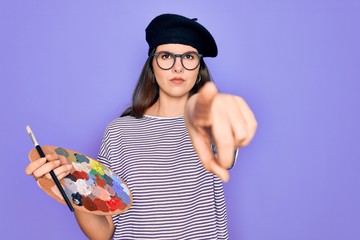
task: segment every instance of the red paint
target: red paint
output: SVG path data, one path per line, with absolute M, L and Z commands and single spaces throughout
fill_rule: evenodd
M 93 202 L 91 198 L 87 197 L 83 197 L 82 200 L 83 205 L 86 209 L 90 211 L 94 211 L 98 210 L 97 205 Z
M 97 185 L 101 187 L 105 187 L 106 185 L 106 181 L 104 180 L 100 177 L 98 176 L 100 175 L 95 175 L 96 177 L 95 182 L 96 180 Z
M 71 174 L 77 179 L 80 179 L 89 180 L 88 174 L 86 172 L 80 171 L 75 171 Z
M 99 211 L 105 212 L 109 212 L 109 208 L 107 204 L 102 200 L 98 198 L 96 198 L 95 197 L 94 202 L 97 207 Z
M 106 201 L 106 203 L 109 207 L 111 212 L 112 211 L 116 211 L 118 209 L 122 210 L 125 209 L 126 205 L 126 204 L 121 201 L 120 199 L 116 198 L 112 198 L 108 201 Z

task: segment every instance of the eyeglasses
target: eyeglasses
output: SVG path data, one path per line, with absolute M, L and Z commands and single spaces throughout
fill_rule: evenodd
M 172 68 L 175 64 L 177 56 L 178 57 L 180 58 L 182 66 L 187 70 L 191 70 L 190 71 L 195 69 L 199 66 L 202 55 L 197 53 L 198 52 L 188 52 L 181 54 L 173 54 L 168 52 L 162 51 L 163 52 L 158 52 L 151 55 L 155 56 L 156 62 L 159 67 L 164 70 L 168 70 Z

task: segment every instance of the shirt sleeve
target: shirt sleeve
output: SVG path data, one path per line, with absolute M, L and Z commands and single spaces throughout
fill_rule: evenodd
M 98 161 L 104 165 L 109 168 L 111 168 L 111 150 L 110 133 L 109 129 L 108 127 L 105 131 L 101 144 L 97 159 Z

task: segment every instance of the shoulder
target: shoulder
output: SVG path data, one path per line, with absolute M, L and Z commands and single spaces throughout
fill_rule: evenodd
M 137 129 L 142 123 L 143 122 L 142 118 L 137 118 L 130 116 L 122 116 L 124 117 L 119 117 L 113 120 L 107 125 L 106 130 L 106 134 L 118 134 L 125 131 L 132 129 Z
M 119 117 L 110 122 L 107 127 L 108 130 L 112 130 L 121 129 L 121 128 L 126 126 L 135 124 L 137 120 L 135 117 L 129 116 L 122 116 L 124 117 Z
M 105 129 L 103 136 L 103 144 L 110 144 L 113 142 L 117 142 L 122 139 L 122 137 L 127 130 L 128 126 L 132 125 L 131 122 L 133 122 L 135 118 L 134 118 L 130 116 L 126 116 L 122 117 L 119 117 L 113 120 L 109 123 Z

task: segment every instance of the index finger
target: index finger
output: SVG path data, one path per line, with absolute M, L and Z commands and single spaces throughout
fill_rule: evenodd
M 25 173 L 28 175 L 32 175 L 35 170 L 36 170 L 45 163 L 46 163 L 47 159 L 45 158 L 40 158 L 35 160 L 34 160 L 29 163 L 25 170 Z
M 216 86 L 211 82 L 207 82 L 200 90 L 195 103 L 194 112 L 195 113 L 197 118 L 201 118 L 206 119 L 210 116 L 211 108 L 213 101 L 218 93 Z
M 46 154 L 46 157 L 49 162 L 50 161 L 60 160 L 61 165 L 67 164 L 69 163 L 66 158 L 65 156 L 55 153 L 57 152 L 52 152 L 54 153 Z

